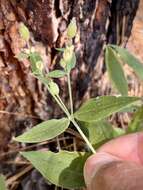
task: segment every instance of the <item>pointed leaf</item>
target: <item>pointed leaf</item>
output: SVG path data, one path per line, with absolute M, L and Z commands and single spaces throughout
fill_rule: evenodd
M 114 113 L 118 112 L 124 109 L 133 105 L 139 101 L 141 99 L 137 97 L 123 97 L 105 96 L 100 96 L 102 97 L 94 98 L 89 100 L 85 103 L 81 107 L 74 115 L 77 120 L 81 121 L 90 122 L 104 120 L 102 119 L 106 118 Z
M 113 84 L 117 89 L 123 96 L 127 96 L 128 94 L 128 86 L 127 81 L 125 77 L 124 72 L 120 64 L 119 60 L 117 56 L 112 49 L 113 48 L 111 48 L 107 46 L 106 48 L 105 59 L 106 64 L 108 73 L 111 81 L 112 81 Z
M 55 48 L 57 51 L 64 52 L 65 48 Z
M 80 122 L 80 125 L 82 130 L 89 140 L 90 142 L 94 147 L 94 148 L 98 148 L 103 144 L 113 138 L 112 132 L 113 134 L 113 128 L 111 124 L 109 122 L 105 121 L 100 121 L 98 122 Z
M 134 115 L 133 119 L 132 120 L 129 124 L 128 128 L 127 129 L 127 133 L 137 132 L 138 131 L 142 131 L 143 129 L 143 106 L 139 108 Z
M 48 73 L 48 77 L 53 78 L 60 78 L 65 76 L 66 74 L 66 72 L 61 70 L 56 70 L 52 71 Z
M 61 119 L 54 119 L 43 122 L 37 125 L 33 128 L 31 129 L 27 132 L 22 135 L 19 136 L 15 138 L 16 141 L 28 143 L 33 143 L 40 142 L 51 139 L 57 136 L 62 133 L 68 128 L 70 121 L 69 122 L 68 118 L 63 118 Z
M 0 190 L 6 190 L 7 189 L 6 186 L 5 180 L 4 176 L 0 174 Z
M 138 76 L 139 78 L 143 80 L 143 63 L 140 62 L 136 57 L 131 54 L 130 54 L 128 50 L 114 45 L 110 45 L 111 47 L 115 49 L 117 53 L 121 56 L 122 60 L 131 67 Z
M 47 179 L 52 183 L 58 186 L 60 186 L 64 188 L 80 188 L 85 186 L 83 174 L 83 170 L 84 164 L 89 154 L 83 153 L 62 151 L 58 153 L 54 153 L 49 151 L 47 152 L 36 151 L 32 151 L 30 152 L 23 152 L 22 155 L 29 160 L 36 169 Z

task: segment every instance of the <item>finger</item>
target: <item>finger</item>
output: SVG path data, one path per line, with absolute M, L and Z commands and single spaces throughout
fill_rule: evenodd
M 143 179 L 142 181 L 143 175 L 143 166 L 140 166 L 140 165 L 133 162 L 123 161 L 118 158 L 106 153 L 97 153 L 97 154 L 90 157 L 87 161 L 84 168 L 85 181 L 87 186 L 87 189 L 90 190 L 98 189 L 103 190 L 124 190 L 122 189 L 129 190 L 133 190 L 137 189 L 138 190 L 142 190 L 143 188 Z
M 84 176 L 86 183 L 86 184 L 90 184 L 92 179 L 93 178 L 95 174 L 99 169 L 102 165 L 107 164 L 111 162 L 120 160 L 120 158 L 114 156 L 104 152 L 100 152 L 102 153 L 96 153 L 96 154 L 89 157 L 86 162 L 84 168 Z
M 98 151 L 99 152 L 106 152 L 118 157 L 122 158 L 121 159 L 133 161 L 135 162 L 143 165 L 143 133 L 139 132 L 141 133 L 136 133 L 128 135 L 123 136 L 116 139 L 110 141 L 102 146 Z

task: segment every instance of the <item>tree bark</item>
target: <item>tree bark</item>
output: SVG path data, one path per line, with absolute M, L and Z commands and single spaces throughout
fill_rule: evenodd
M 45 87 L 30 75 L 30 66 L 29 62 L 19 62 L 15 56 L 19 53 L 21 48 L 26 47 L 18 32 L 19 23 L 24 22 L 28 27 L 31 32 L 31 39 L 30 43 L 34 46 L 36 50 L 40 51 L 44 60 L 45 67 L 47 71 L 54 67 L 58 67 L 56 63 L 59 63 L 60 55 L 55 49 L 55 47 L 62 47 L 65 42 L 65 34 L 66 28 L 72 17 L 76 17 L 78 28 L 78 34 L 75 41 L 77 60 L 77 68 L 72 72 L 73 86 L 73 93 L 75 108 L 77 108 L 81 102 L 90 96 L 96 96 L 110 92 L 110 87 L 108 92 L 104 88 L 106 82 L 103 81 L 103 74 L 105 71 L 103 60 L 103 48 L 106 43 L 113 43 L 117 44 L 126 43 L 130 35 L 133 20 L 138 6 L 139 0 L 134 1 L 130 0 L 111 1 L 107 0 L 71 0 L 17 0 L 0 0 L 0 85 L 0 110 L 6 111 L 0 113 L 0 149 L 6 148 L 5 144 L 11 137 L 11 131 L 17 135 L 26 127 L 31 127 L 35 123 L 41 120 L 47 119 L 52 116 L 58 116 L 60 113 L 59 109 L 56 109 L 51 100 L 51 98 L 46 91 Z M 62 91 L 62 96 L 67 102 L 67 88 L 64 81 L 62 80 L 58 83 L 60 83 Z

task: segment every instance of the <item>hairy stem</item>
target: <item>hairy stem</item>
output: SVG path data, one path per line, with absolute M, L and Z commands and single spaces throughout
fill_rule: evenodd
M 69 119 L 73 124 L 76 128 L 86 143 L 94 155 L 95 152 L 96 154 L 96 152 L 87 138 L 84 134 L 75 120 L 74 121 L 73 114 L 73 109 L 71 109 L 72 112 L 71 116 L 68 110 L 62 100 L 59 95 L 55 95 L 51 93 L 50 93 L 60 107 L 67 116 Z M 72 106 L 71 108 L 73 107 L 72 99 L 71 86 L 70 80 L 70 76 L 68 77 L 69 83 L 68 81 L 69 90 L 70 98 L 71 96 L 70 101 Z M 44 81 L 43 78 L 40 78 L 41 80 L 46 86 L 49 92 L 50 92 L 49 86 L 48 85 L 45 79 Z
M 63 102 L 60 96 L 58 94 L 57 97 L 60 103 L 65 111 L 66 115 L 70 118 L 71 117 L 69 112 L 67 108 Z
M 87 138 L 82 131 L 77 123 L 73 118 L 71 121 L 74 125 L 84 140 L 94 155 L 96 152 L 95 150 Z
M 89 148 L 93 154 L 96 153 L 96 152 L 91 144 L 87 138 L 84 134 L 75 120 L 74 119 L 72 114 L 71 116 L 68 110 L 64 104 L 62 100 L 58 94 L 58 98 L 56 97 L 54 97 L 57 102 L 62 109 L 69 119 L 73 124 L 76 128 L 82 137 L 83 139 L 86 143 Z
M 67 116 L 69 118 L 70 115 L 65 108 L 58 98 L 57 96 L 53 95 L 52 95 L 55 100 L 59 106 Z
M 68 84 L 69 95 L 70 101 L 71 115 L 73 115 L 73 102 L 72 95 L 71 86 L 70 73 L 67 74 Z

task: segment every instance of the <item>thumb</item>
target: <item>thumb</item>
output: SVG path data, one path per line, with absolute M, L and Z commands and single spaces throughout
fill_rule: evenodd
M 95 153 L 97 154 L 93 155 L 87 159 L 87 160 L 84 167 L 84 176 L 86 184 L 89 185 L 96 174 L 99 169 L 100 171 L 100 169 L 102 166 L 112 162 L 120 160 L 118 157 L 112 155 L 105 152 L 101 152 L 99 153 Z
M 88 190 L 93 190 L 97 189 L 104 190 L 124 190 L 122 189 L 128 190 L 132 190 L 136 189 L 141 190 L 143 189 L 143 166 L 140 165 L 136 163 L 127 161 L 124 161 L 117 157 L 109 154 L 100 152 L 101 153 L 96 153 L 96 155 L 91 156 L 86 162 L 84 169 L 84 173 L 85 181 Z

